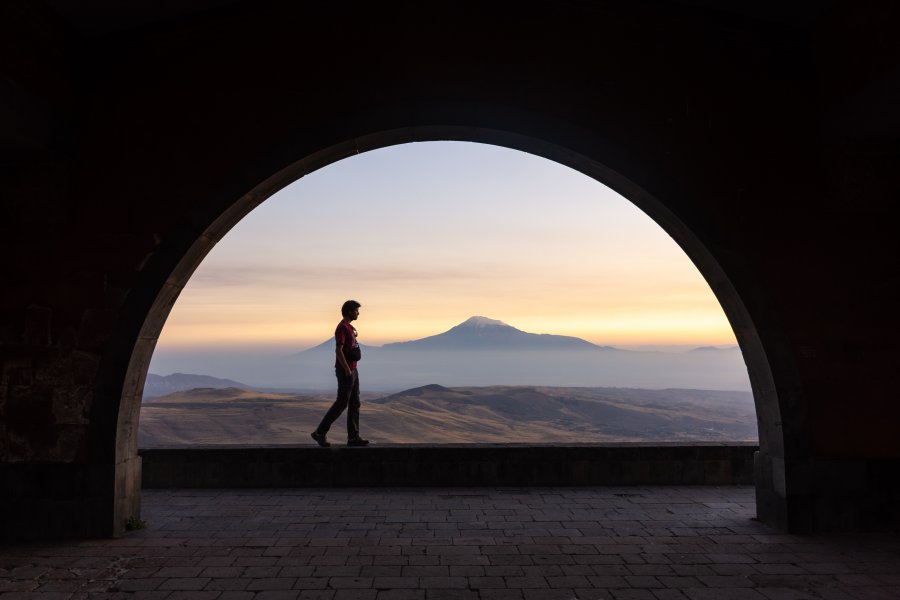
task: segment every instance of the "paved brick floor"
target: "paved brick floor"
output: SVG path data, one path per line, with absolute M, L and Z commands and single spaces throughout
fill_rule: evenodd
M 397 490 L 150 490 L 143 493 L 145 528 L 120 539 L 16 545 L 0 548 L 0 600 L 19 598 L 249 599 L 402 600 L 476 599 L 763 600 L 900 598 L 900 537 L 884 534 L 809 538 L 777 534 L 755 521 L 751 487 L 655 487 L 649 488 L 413 489 Z

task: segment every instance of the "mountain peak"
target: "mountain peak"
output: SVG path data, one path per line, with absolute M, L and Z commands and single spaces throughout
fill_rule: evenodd
M 385 344 L 382 348 L 390 350 L 400 349 L 417 350 L 431 349 L 450 350 L 476 350 L 508 352 L 514 350 L 592 350 L 598 347 L 580 338 L 546 334 L 533 334 L 522 331 L 501 321 L 481 316 L 473 316 L 443 333 L 412 341 Z
M 473 327 L 495 327 L 499 326 L 504 327 L 508 327 L 508 325 L 501 321 L 481 316 L 473 316 L 460 324 L 460 326 Z

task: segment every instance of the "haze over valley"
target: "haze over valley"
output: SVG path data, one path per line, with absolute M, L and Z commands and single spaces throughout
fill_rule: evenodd
M 372 346 L 365 344 L 365 324 L 359 325 L 363 356 L 360 366 L 360 377 L 364 391 L 394 392 L 435 383 L 447 387 L 501 385 L 585 387 L 676 388 L 750 391 L 749 380 L 741 352 L 737 347 L 708 347 L 672 352 L 628 350 L 596 345 L 577 337 L 527 333 L 498 320 L 482 317 L 472 317 L 445 332 L 412 341 Z M 304 392 L 329 391 L 334 387 L 334 342 L 330 339 L 315 347 L 299 352 L 284 349 L 244 348 L 214 348 L 186 351 L 159 348 L 154 355 L 150 370 L 154 374 L 186 372 L 233 380 L 254 388 Z M 151 384 L 145 391 L 145 396 L 160 395 Z

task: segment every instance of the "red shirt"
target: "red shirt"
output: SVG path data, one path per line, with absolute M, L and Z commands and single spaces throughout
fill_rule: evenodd
M 356 338 L 356 331 L 347 321 L 343 320 L 336 326 L 335 335 L 336 344 L 345 353 L 358 345 Z M 351 369 L 357 368 L 357 362 L 347 360 L 348 364 Z M 336 356 L 335 361 L 335 368 L 342 368 Z

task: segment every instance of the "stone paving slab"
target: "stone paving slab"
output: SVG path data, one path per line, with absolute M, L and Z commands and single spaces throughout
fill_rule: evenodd
M 505 600 L 599 599 L 608 600 L 841 600 L 900 599 L 900 536 L 887 534 L 806 537 L 778 533 L 755 521 L 753 487 L 426 488 L 406 489 L 144 490 L 143 503 L 147 528 L 116 539 L 9 545 L 0 548 L 0 600 L 28 599 L 265 600 L 440 599 Z

